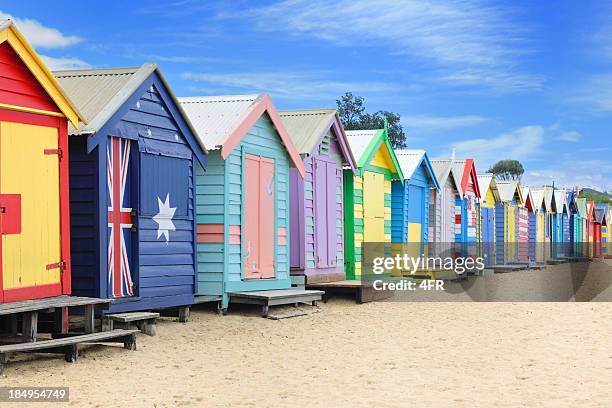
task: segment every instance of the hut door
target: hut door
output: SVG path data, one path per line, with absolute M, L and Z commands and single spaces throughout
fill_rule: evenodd
M 364 242 L 384 242 L 384 174 L 366 171 L 364 174 L 364 191 L 363 195 L 364 207 Z
M 336 188 L 336 163 L 316 158 L 315 163 L 315 212 L 315 222 L 316 268 L 322 268 L 335 266 L 336 262 L 336 224 L 335 220 Z
M 275 179 L 275 164 L 274 159 L 246 154 L 245 158 L 244 179 L 244 196 L 243 200 L 244 218 L 243 222 L 244 230 L 243 246 L 244 278 L 249 279 L 263 279 L 275 277 L 274 251 L 275 245 Z
M 108 296 L 112 298 L 130 297 L 135 295 L 133 277 L 134 266 L 133 261 L 132 235 L 134 198 L 132 182 L 133 163 L 134 159 L 131 152 L 133 141 L 116 137 L 109 137 L 107 152 L 107 191 L 108 213 L 108 263 L 107 267 L 108 279 Z
M 60 202 L 58 132 L 55 128 L 8 122 L 0 122 L 0 206 L 2 210 L 0 214 L 0 276 L 5 302 L 9 291 L 27 288 L 31 291 L 37 290 L 47 296 L 56 296 L 62 293 L 60 276 L 62 267 L 60 231 Z

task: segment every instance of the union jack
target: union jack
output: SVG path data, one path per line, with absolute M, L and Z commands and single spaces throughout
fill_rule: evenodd
M 110 199 L 110 205 L 108 209 L 108 224 L 110 231 L 108 250 L 108 278 L 109 290 L 112 297 L 117 298 L 133 296 L 134 294 L 125 234 L 130 234 L 130 230 L 133 224 L 132 219 L 132 209 L 123 207 L 125 200 L 125 191 L 130 160 L 130 140 L 115 137 L 111 137 L 107 153 L 107 173 L 108 191 Z

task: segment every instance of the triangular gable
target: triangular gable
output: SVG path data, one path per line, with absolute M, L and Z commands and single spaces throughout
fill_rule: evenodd
M 606 216 L 607 218 L 608 206 L 606 205 L 596 205 L 595 212 L 595 222 L 596 222 L 602 225 L 607 225 L 606 220 L 607 222 Z
M 431 165 L 435 175 L 438 181 L 440 188 L 445 185 L 450 176 L 453 184 L 454 184 L 459 196 L 462 198 L 464 197 L 464 193 L 461 184 L 462 174 L 457 174 L 457 173 L 454 167 L 454 163 L 452 159 L 439 158 L 431 159 Z
M 0 22 L 0 44 L 6 43 L 10 46 L 57 107 L 63 116 L 65 116 L 74 126 L 78 126 L 79 121 L 86 122 L 84 118 L 65 94 L 51 73 L 34 50 L 22 35 L 11 20 L 4 20 Z M 8 104 L 3 104 L 2 108 L 35 113 L 44 114 L 54 116 L 58 116 L 57 112 L 49 111 L 42 109 L 24 107 Z
M 595 219 L 595 203 L 592 201 L 588 201 L 588 199 L 586 204 L 587 208 L 587 219 L 590 221 L 594 221 Z
M 587 216 L 586 203 L 586 199 L 577 197 L 576 199 L 577 209 L 578 207 L 578 212 L 581 218 L 586 218 Z
M 187 109 L 188 115 L 192 121 L 198 120 L 205 123 L 208 119 L 216 124 L 223 123 L 223 126 L 218 129 L 222 132 L 215 139 L 214 146 L 206 146 L 211 149 L 221 148 L 221 157 L 225 160 L 239 144 L 262 115 L 267 114 L 280 138 L 293 164 L 303 178 L 305 173 L 303 162 L 288 133 L 269 95 L 265 94 L 255 95 L 254 100 L 247 100 L 248 104 L 245 108 L 240 108 L 230 117 L 225 117 L 217 115 L 213 118 L 197 118 L 193 116 L 197 114 L 195 110 L 191 112 Z M 185 108 L 187 104 L 200 99 L 207 99 L 196 97 L 179 98 Z M 212 96 L 213 103 L 216 98 Z M 219 96 L 219 101 L 223 98 Z
M 150 87 L 154 87 L 162 100 L 164 106 L 185 137 L 187 143 L 200 163 L 205 167 L 207 150 L 199 141 L 197 133 L 156 64 L 146 63 L 141 67 L 134 71 L 130 79 L 121 86 L 111 98 L 107 100 L 98 107 L 89 124 L 73 130 L 73 134 L 83 134 L 90 135 L 87 140 L 88 152 L 90 152 L 106 139 L 114 127 L 142 97 Z M 98 94 L 89 92 L 87 96 L 83 96 L 83 88 L 94 91 L 92 84 L 88 84 L 84 78 L 107 74 L 110 70 L 74 71 L 71 78 L 71 71 L 63 71 L 57 74 L 60 81 L 78 80 L 86 82 L 71 84 L 76 86 L 67 87 L 69 93 L 74 92 L 74 100 L 84 105 L 91 105 L 98 102 L 90 98 Z M 97 86 L 104 86 L 108 81 L 96 81 Z
M 533 198 L 529 187 L 524 187 L 522 190 L 522 195 L 524 199 L 524 207 L 528 209 L 529 211 L 534 212 L 535 212 L 535 206 L 534 208 Z
M 567 192 L 564 190 L 556 189 L 554 192 L 555 198 L 555 202 L 557 206 L 558 213 L 564 213 L 569 214 L 568 206 L 567 205 Z
M 572 191 L 568 191 L 567 196 L 568 208 L 570 212 L 574 214 L 578 212 L 578 206 L 575 193 Z
M 475 164 L 473 159 L 465 159 L 465 166 L 461 184 L 463 191 L 466 191 L 470 179 L 471 177 L 474 188 L 474 192 L 477 198 L 481 198 L 481 194 L 478 182 L 476 169 L 475 168 Z
M 515 198 L 517 206 L 524 206 L 524 201 L 518 181 L 498 181 L 497 185 L 500 192 L 500 196 L 503 202 L 508 202 Z
M 357 160 L 357 165 L 359 169 L 363 169 L 363 167 L 371 162 L 377 154 L 382 154 L 385 158 L 389 165 L 391 172 L 396 174 L 399 180 L 403 185 L 404 181 L 404 176 L 388 137 L 387 129 L 379 129 L 374 135 L 359 158 Z
M 440 186 L 428 156 L 424 150 L 408 150 L 402 149 L 395 151 L 397 160 L 401 168 L 405 180 L 411 179 L 416 170 L 422 167 L 436 190 L 440 190 Z
M 323 140 L 330 131 L 334 134 L 339 145 L 344 158 L 346 162 L 354 172 L 357 168 L 357 162 L 349 146 L 347 138 L 339 116 L 335 109 L 320 109 L 316 110 L 298 110 L 280 111 L 278 112 L 289 135 L 292 139 L 297 149 L 300 154 L 313 154 L 315 149 L 321 144 Z
M 494 204 L 500 204 L 501 200 L 497 186 L 497 184 L 492 173 L 486 173 L 484 174 L 477 174 L 478 184 L 479 182 L 479 188 L 481 192 L 481 199 L 485 200 L 490 191 L 493 198 Z

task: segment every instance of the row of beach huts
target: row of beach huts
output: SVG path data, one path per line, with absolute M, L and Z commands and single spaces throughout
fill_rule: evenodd
M 213 96 L 177 98 L 157 66 L 150 63 L 134 68 L 50 72 L 10 19 L 0 22 L 0 317 L 8 317 L 1 328 L 24 340 L 0 347 L 0 368 L 5 352 L 59 350 L 74 361 L 77 342 L 120 340 L 132 348 L 134 331 L 96 326 L 98 315 L 156 311 L 177 308 L 183 321 L 191 304 L 216 301 L 223 312 L 231 302 L 269 306 L 319 300 L 321 291 L 303 289 L 350 285 L 362 276 L 363 242 L 416 243 L 468 243 L 486 254 L 490 267 L 518 262 L 537 263 L 573 256 L 588 258 L 607 255 L 612 209 L 577 197 L 577 191 L 544 186 L 536 188 L 478 173 L 477 164 L 470 158 L 430 158 L 424 150 L 394 150 L 386 129 L 345 131 L 335 109 L 277 111 L 268 95 Z M 38 328 L 44 326 L 43 311 L 52 311 L 50 338 L 40 342 Z M 84 330 L 71 332 L 68 307 L 84 317 Z

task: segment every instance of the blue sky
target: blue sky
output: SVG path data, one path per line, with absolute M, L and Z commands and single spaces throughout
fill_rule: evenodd
M 519 159 L 527 169 L 522 181 L 532 184 L 551 183 L 612 189 L 612 6 L 599 1 L 560 1 L 556 2 L 459 0 L 455 1 L 370 0 L 214 1 L 177 0 L 164 2 L 112 1 L 58 1 L 50 2 L 2 1 L 0 16 L 11 15 L 29 40 L 54 69 L 135 66 L 147 61 L 158 62 L 178 96 L 268 92 L 279 109 L 334 107 L 336 98 L 348 90 L 365 97 L 368 110 L 383 109 L 401 113 L 410 148 L 425 148 L 431 156 L 448 156 L 454 146 L 458 157 L 475 157 L 478 171 L 485 171 L 492 162 L 506 158 Z

